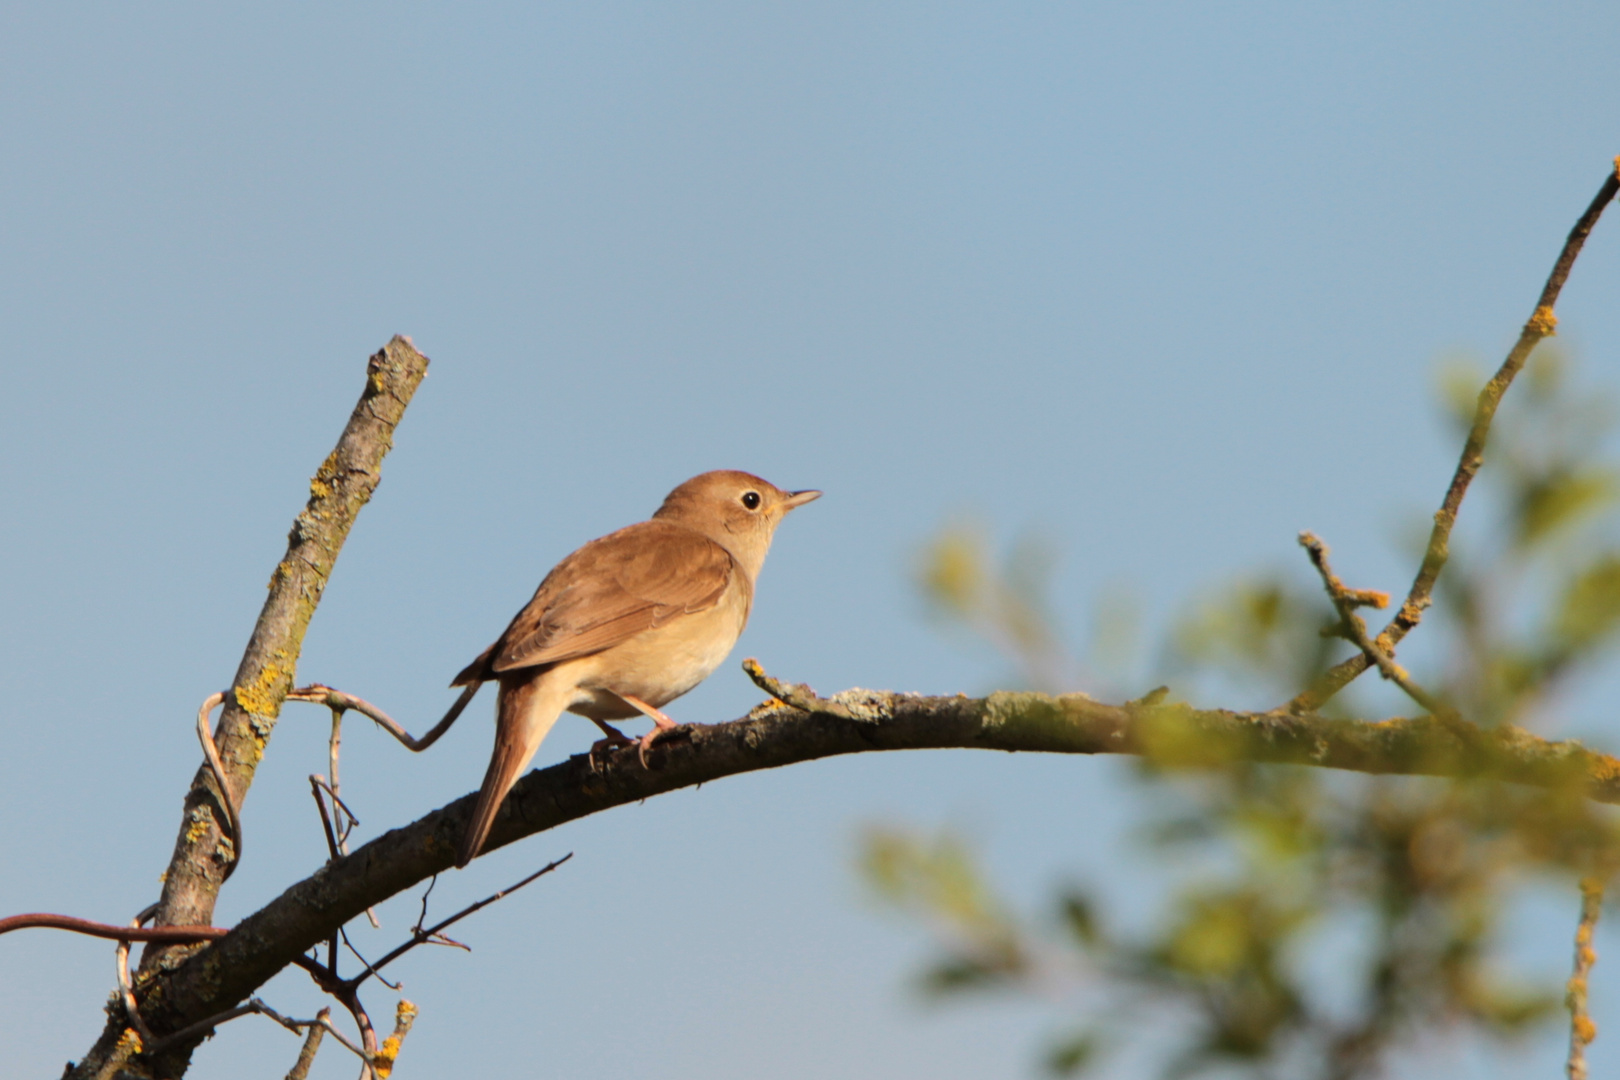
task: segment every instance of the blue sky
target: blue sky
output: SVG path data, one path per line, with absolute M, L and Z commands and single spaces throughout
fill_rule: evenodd
M 1494 363 L 1518 331 L 1562 238 L 1620 148 L 1613 78 L 1620 14 L 1613 4 L 600 4 L 585 6 L 294 5 L 256 12 L 195 5 L 7 6 L 0 41 L 0 617 L 1 911 L 58 910 L 119 922 L 154 898 L 197 753 L 190 726 L 197 702 L 230 679 L 290 522 L 359 390 L 365 357 L 399 331 L 434 361 L 312 627 L 299 674 L 373 699 L 419 730 L 448 704 L 447 680 L 498 633 L 547 568 L 579 543 L 648 514 L 680 479 L 730 466 L 828 494 L 781 529 L 738 653 L 827 692 L 852 685 L 979 693 L 1005 675 L 999 661 L 955 647 L 924 620 L 906 577 L 916 550 L 943 521 L 976 514 L 1004 536 L 1037 528 L 1062 550 L 1056 601 L 1078 639 L 1098 598 L 1129 587 L 1160 621 L 1196 589 L 1255 567 L 1298 564 L 1297 531 L 1323 534 L 1348 580 L 1400 590 L 1412 571 L 1390 536 L 1437 500 L 1456 454 L 1430 403 L 1435 360 L 1461 352 Z M 824 762 L 665 797 L 511 847 L 439 883 L 445 912 L 571 850 L 569 867 L 465 926 L 476 952 L 415 955 L 398 973 L 423 1011 L 397 1077 L 523 1070 L 581 1077 L 1025 1076 L 1061 1009 L 921 1006 L 906 987 L 927 942 L 866 899 L 852 868 L 856 836 L 871 821 L 959 827 L 1022 902 L 1069 876 L 1110 879 L 1129 808 L 1121 762 L 997 757 L 957 752 Z M 0 940 L 0 1039 L 21 1074 L 51 1075 L 92 1040 L 112 974 L 111 947 L 36 933 Z M 249 856 L 223 896 L 217 919 L 232 922 L 320 864 L 321 844 L 303 777 L 324 768 L 324 711 L 287 713 L 244 812 Z M 487 700 L 421 758 L 355 723 L 346 742 L 345 787 L 371 836 L 474 788 L 490 749 Z M 1620 329 L 1620 222 L 1602 223 L 1560 304 L 1561 333 L 1595 383 L 1613 383 Z M 199 1053 L 196 1077 L 285 1070 L 296 1042 L 270 1024 L 244 1020 Z M 731 719 L 760 697 L 732 662 L 669 711 L 686 722 Z M 1444 1045 L 1435 1052 L 1453 1075 L 1552 1074 L 1560 1049 L 1549 1041 L 1505 1062 Z M 1566 964 L 1571 917 L 1527 936 L 1548 971 Z M 394 942 L 415 915 L 408 897 L 359 937 L 373 952 Z M 317 997 L 301 974 L 270 984 L 271 1003 L 307 1015 Z M 540 760 L 583 750 L 594 729 L 565 718 Z M 1619 1020 L 1620 973 L 1599 964 L 1597 1014 Z M 1596 710 L 1569 724 L 1614 749 L 1615 728 Z M 350 1076 L 350 1063 L 328 1050 L 317 1075 Z

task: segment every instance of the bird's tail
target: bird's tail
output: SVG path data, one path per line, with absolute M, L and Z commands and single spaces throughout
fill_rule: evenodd
M 566 704 L 553 681 L 543 674 L 525 673 L 522 677 L 501 679 L 497 703 L 497 726 L 494 750 L 471 821 L 458 851 L 456 867 L 464 867 L 480 853 L 506 795 L 531 760 Z

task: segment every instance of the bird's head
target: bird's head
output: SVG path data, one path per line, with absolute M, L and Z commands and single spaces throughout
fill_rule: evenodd
M 717 470 L 696 476 L 673 489 L 653 517 L 691 527 L 724 546 L 753 577 L 759 572 L 777 525 L 792 510 L 821 496 L 820 490 L 785 491 L 755 475 L 737 470 Z

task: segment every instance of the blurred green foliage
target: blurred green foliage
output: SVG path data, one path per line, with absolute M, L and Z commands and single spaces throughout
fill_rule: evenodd
M 1380 1074 L 1391 1052 L 1426 1031 L 1464 1027 L 1487 1039 L 1512 1039 L 1557 1016 L 1562 987 L 1514 973 L 1503 961 L 1502 925 L 1517 888 L 1539 876 L 1608 872 L 1620 848 L 1610 817 L 1572 791 L 1531 790 L 1491 782 L 1372 777 L 1240 762 L 1218 770 L 1178 771 L 1169 753 L 1135 766 L 1143 798 L 1138 847 L 1163 865 L 1166 891 L 1150 917 L 1121 927 L 1104 918 L 1106 897 L 1076 888 L 1054 898 L 1046 917 L 1016 916 L 960 841 L 888 827 L 869 831 L 862 868 L 880 897 L 929 922 L 944 952 L 922 983 L 931 994 L 1075 992 L 1081 1023 L 1046 1049 L 1045 1066 L 1056 1075 L 1079 1074 L 1125 1043 L 1149 1047 L 1165 1077 L 1200 1075 L 1350 1079 Z M 1414 676 L 1475 724 L 1547 725 L 1556 720 L 1570 680 L 1609 652 L 1620 630 L 1620 468 L 1602 456 L 1615 416 L 1608 397 L 1572 384 L 1564 357 L 1543 348 L 1501 410 L 1463 520 L 1492 525 L 1460 529 L 1431 614 L 1409 642 L 1425 637 Z M 1184 699 L 1218 689 L 1284 703 L 1351 648 L 1331 632 L 1338 619 L 1302 555 L 1298 566 L 1233 583 L 1192 606 L 1173 625 L 1157 677 Z M 1050 615 L 1051 548 L 1024 543 L 998 566 L 983 528 L 945 529 L 922 554 L 916 580 L 933 613 L 1005 654 L 1036 689 L 1071 689 L 1060 677 L 1072 669 Z M 1484 374 L 1452 367 L 1441 378 L 1441 400 L 1465 432 Z M 1356 716 L 1367 695 L 1353 687 L 1329 707 Z M 1116 610 L 1102 624 L 1135 625 Z

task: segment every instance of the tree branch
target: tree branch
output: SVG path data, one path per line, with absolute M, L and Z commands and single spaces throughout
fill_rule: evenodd
M 1576 935 L 1573 973 L 1566 987 L 1566 1004 L 1571 1016 L 1571 1033 L 1566 1065 L 1567 1080 L 1587 1080 L 1588 1072 L 1585 1054 L 1586 1047 L 1596 1038 L 1597 1030 L 1588 1011 L 1589 977 L 1597 958 L 1593 943 L 1593 936 L 1602 909 L 1604 882 L 1601 877 L 1593 876 L 1581 880 L 1581 913 Z
M 1140 702 L 1112 706 L 1081 695 L 999 693 L 980 699 L 852 690 L 824 700 L 797 686 L 804 708 L 771 702 L 728 724 L 677 727 L 655 745 L 651 770 L 640 767 L 635 751 L 611 751 L 594 771 L 585 754 L 529 774 L 515 786 L 495 823 L 486 851 L 604 810 L 724 777 L 838 755 L 871 751 L 940 748 L 1087 754 L 1135 754 L 1166 764 L 1197 766 L 1245 761 L 1300 764 L 1373 773 L 1482 778 L 1563 789 L 1573 786 L 1596 801 L 1620 804 L 1620 761 L 1572 742 L 1549 742 L 1510 726 L 1488 731 L 1431 717 L 1365 722 L 1283 712 L 1246 713 Z M 160 1032 L 233 1007 L 285 966 L 369 907 L 449 868 L 475 801 L 472 794 L 390 832 L 316 872 L 149 984 L 141 1009 Z M 161 998 L 160 1027 L 145 1000 Z
M 291 689 L 304 635 L 350 528 L 379 483 L 381 462 L 392 445 L 393 433 L 429 364 L 408 339 L 398 335 L 368 361 L 366 386 L 336 445 L 310 481 L 310 498 L 290 530 L 287 552 L 271 576 L 266 599 L 226 699 L 214 740 L 231 791 L 222 792 L 209 764 L 200 767 L 186 796 L 182 821 L 154 921 L 155 926 L 210 924 L 219 888 L 238 855 L 229 839 L 230 806 L 241 807 L 272 733 L 285 695 Z M 111 1078 L 134 1053 L 115 1019 L 71 1076 Z M 181 962 L 187 946 L 148 947 L 140 963 L 143 976 Z M 164 1003 L 142 994 L 142 1010 L 156 1030 L 176 1031 L 184 1025 Z M 179 1075 L 194 1040 L 178 1052 L 182 1059 L 165 1062 L 166 1075 Z M 192 1021 L 208 1014 L 182 1009 Z
M 1539 297 L 1535 309 L 1500 368 L 1480 392 L 1472 424 L 1457 466 L 1434 521 L 1421 565 L 1403 605 L 1374 640 L 1377 649 L 1393 658 L 1396 645 L 1418 624 L 1431 601 L 1431 592 L 1449 556 L 1449 538 L 1466 492 L 1482 464 L 1490 428 L 1502 397 L 1539 342 L 1554 334 L 1557 320 L 1553 308 L 1587 237 L 1609 203 L 1620 193 L 1620 158 L 1617 159 L 1595 197 L 1570 232 Z M 1318 709 L 1373 664 L 1368 653 L 1362 650 L 1329 670 L 1322 678 L 1287 704 L 1290 712 L 1307 713 Z

